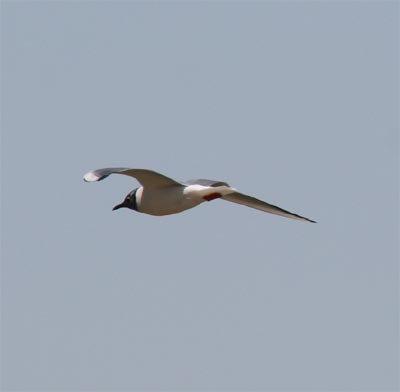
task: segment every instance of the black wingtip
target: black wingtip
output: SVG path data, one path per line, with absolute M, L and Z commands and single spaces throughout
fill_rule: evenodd
M 300 220 L 304 220 L 311 223 L 317 223 L 317 222 L 308 218 L 302 216 L 296 215 L 300 218 L 302 219 Z

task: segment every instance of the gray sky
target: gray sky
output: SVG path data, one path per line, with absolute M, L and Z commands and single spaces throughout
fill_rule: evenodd
M 361 390 L 398 390 L 398 159 L 399 51 L 397 2 L 26 2 L 2 1 L 2 390 L 196 390 Z M 242 191 L 318 221 L 317 225 L 290 220 L 218 200 L 176 216 L 152 217 L 126 210 L 110 211 L 137 183 L 131 179 L 116 175 L 99 184 L 85 184 L 81 177 L 88 170 L 109 165 L 156 169 L 177 179 L 206 178 L 225 180 Z

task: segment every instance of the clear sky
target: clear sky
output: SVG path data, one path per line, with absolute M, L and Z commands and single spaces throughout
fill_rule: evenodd
M 4 391 L 163 390 L 362 391 L 393 391 L 398 389 L 398 216 L 399 3 L 394 1 L 282 2 L 166 2 L 47 2 L 2 1 L 2 387 Z M 287 219 L 218 200 L 174 216 L 152 217 L 126 210 L 110 211 L 138 183 L 124 176 L 113 176 L 100 183 L 86 184 L 81 179 L 86 171 L 110 165 L 154 169 L 177 179 L 204 178 L 223 180 L 242 191 L 320 222 L 313 224 Z

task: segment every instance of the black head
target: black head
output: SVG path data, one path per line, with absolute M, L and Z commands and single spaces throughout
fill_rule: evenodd
M 136 193 L 138 189 L 139 188 L 136 188 L 128 194 L 125 198 L 123 202 L 117 205 L 113 208 L 113 211 L 122 208 L 128 208 L 137 211 L 137 206 Z

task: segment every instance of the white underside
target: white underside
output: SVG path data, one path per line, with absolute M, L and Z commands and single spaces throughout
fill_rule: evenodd
M 156 188 L 148 189 L 143 187 L 139 188 L 136 194 L 138 211 L 149 214 L 158 216 L 163 215 L 175 214 L 194 207 L 206 201 L 205 197 L 212 194 L 218 193 L 224 195 L 235 192 L 236 190 L 227 186 L 213 187 L 198 185 L 191 185 L 183 188 L 176 187 Z
M 184 190 L 184 195 L 188 198 L 199 198 L 204 200 L 204 196 L 205 197 L 210 194 L 217 193 L 221 194 L 221 196 L 236 192 L 237 190 L 233 188 L 226 186 L 212 187 L 208 186 L 204 186 L 195 184 L 196 185 L 191 185 L 186 187 Z

